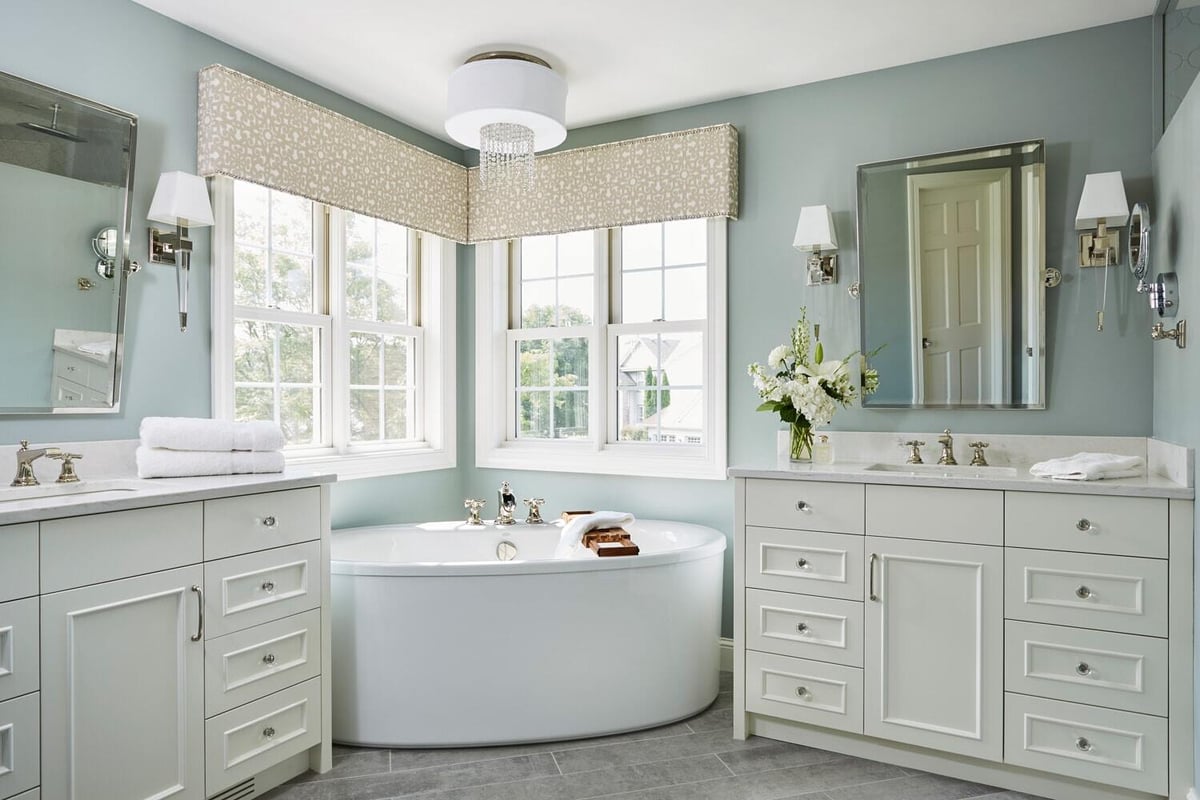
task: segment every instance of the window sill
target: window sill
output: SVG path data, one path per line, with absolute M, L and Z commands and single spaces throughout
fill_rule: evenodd
M 727 479 L 726 464 L 700 455 L 670 455 L 623 452 L 616 448 L 597 450 L 587 447 L 566 447 L 554 444 L 521 444 L 507 443 L 496 447 L 479 449 L 476 454 L 476 466 L 480 468 L 559 472 L 702 480 L 723 480 Z
M 360 453 L 315 453 L 311 452 L 285 453 L 288 468 L 298 469 L 337 475 L 340 481 L 456 468 L 456 456 L 446 449 L 423 448 Z

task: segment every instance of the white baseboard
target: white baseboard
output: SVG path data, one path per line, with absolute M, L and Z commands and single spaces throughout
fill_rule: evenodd
M 722 637 L 718 641 L 718 645 L 720 653 L 720 670 L 727 672 L 733 671 L 733 654 L 734 652 L 732 639 Z M 1189 797 L 1189 800 L 1200 800 L 1200 798 Z

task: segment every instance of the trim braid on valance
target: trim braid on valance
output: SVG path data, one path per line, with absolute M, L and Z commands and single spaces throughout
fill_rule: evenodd
M 226 67 L 214 64 L 199 72 L 197 170 L 201 176 L 223 175 L 260 184 L 344 209 L 373 216 L 460 242 L 467 242 L 467 184 L 465 168 L 387 134 Z

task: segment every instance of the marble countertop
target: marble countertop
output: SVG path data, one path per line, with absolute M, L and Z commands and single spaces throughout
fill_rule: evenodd
M 22 498 L 20 493 L 27 491 L 31 494 L 54 490 L 52 481 L 37 487 L 0 487 L 0 526 L 36 521 L 117 511 L 290 489 L 335 482 L 337 476 L 290 470 L 280 474 L 222 476 L 158 479 L 121 478 L 98 480 L 85 479 L 64 488 L 69 494 Z
M 115 349 L 115 335 L 111 333 L 95 331 L 83 331 L 67 329 L 57 329 L 55 333 L 52 346 L 52 350 L 67 354 L 93 362 L 99 365 L 112 365 Z M 110 345 L 109 351 L 105 354 L 91 353 L 79 348 L 84 345 L 106 343 Z
M 740 466 L 729 469 L 729 476 L 737 478 L 760 478 L 782 480 L 819 481 L 1019 491 L 1087 494 L 1178 499 L 1194 499 L 1195 489 L 1162 475 L 1154 474 L 1139 478 L 1095 481 L 1060 480 L 1035 477 L 1029 474 L 1028 465 L 1013 465 L 999 468 L 941 467 L 925 464 L 906 472 L 903 464 L 888 464 L 889 470 L 870 469 L 879 462 L 841 462 L 830 465 L 794 464 L 788 461 L 779 461 L 774 464 Z

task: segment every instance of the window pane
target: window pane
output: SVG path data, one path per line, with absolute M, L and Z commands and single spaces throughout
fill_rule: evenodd
M 302 259 L 291 255 L 276 253 L 271 256 L 272 276 L 272 304 L 283 310 L 309 312 L 313 311 L 313 266 L 311 258 Z
M 617 339 L 618 364 L 616 400 L 618 408 L 618 436 L 621 441 L 669 442 L 699 444 L 702 440 L 704 417 L 702 383 L 704 366 L 703 335 L 699 333 L 624 335 Z
M 580 325 L 590 325 L 592 321 L 592 310 L 594 305 L 595 285 L 594 279 L 590 276 L 562 279 L 558 280 L 558 311 L 557 324 L 561 327 Z
M 346 267 L 346 313 L 351 319 L 364 320 L 372 320 L 374 315 L 373 308 L 373 272 L 370 266 L 348 263 Z
M 702 264 L 707 262 L 707 219 L 695 219 L 669 222 L 664 224 L 664 252 L 666 265 Z
M 658 388 L 659 403 L 655 417 L 647 422 L 651 441 L 698 445 L 703 443 L 704 411 L 702 391 L 693 389 L 670 389 L 665 387 Z
M 312 202 L 303 198 L 275 191 L 271 193 L 271 238 L 273 247 L 294 253 L 311 254 L 313 250 L 313 235 Z
M 622 276 L 622 297 L 621 320 L 626 323 L 647 322 L 663 318 L 662 275 L 661 269 L 642 272 L 625 272 Z
M 699 266 L 665 270 L 663 275 L 665 283 L 665 305 L 663 319 L 670 321 L 705 319 L 707 315 L 707 294 L 706 267 Z
M 264 187 L 241 181 L 234 181 L 234 235 L 237 242 L 265 247 L 267 243 L 267 227 L 269 190 Z
M 264 251 L 235 245 L 234 286 L 234 304 L 261 307 L 266 305 L 266 255 Z
M 625 270 L 660 266 L 662 262 L 662 223 L 651 223 L 642 225 L 626 226 L 621 230 L 622 256 L 622 268 Z
M 521 283 L 521 327 L 530 328 L 550 327 L 556 324 L 555 305 L 555 280 L 528 280 Z
M 351 385 L 360 386 L 378 386 L 380 379 L 380 337 L 373 334 L 357 332 L 351 332 L 349 336 L 349 380 Z
M 402 324 L 408 324 L 408 279 L 405 274 L 380 271 L 376 276 L 377 280 L 376 286 L 378 311 L 377 316 L 378 321 Z
M 376 441 L 380 440 L 380 398 L 378 389 L 352 390 L 350 394 L 350 437 L 353 442 Z
M 552 342 L 555 360 L 555 386 L 587 387 L 588 383 L 589 351 L 587 338 L 568 338 Z
M 235 414 L 238 420 L 271 420 L 281 425 L 288 445 L 319 443 L 322 438 L 320 427 L 320 331 L 316 327 L 243 320 L 235 320 L 234 338 Z
M 518 419 L 517 434 L 518 438 L 549 438 L 551 434 L 551 393 L 547 391 L 518 393 Z
M 593 274 L 595 269 L 593 250 L 595 235 L 592 231 L 582 231 L 573 233 L 558 235 L 558 275 L 563 276 L 589 274 Z
M 349 263 L 372 264 L 375 256 L 375 239 L 374 218 L 347 212 L 345 216 L 346 231 L 345 238 L 345 260 Z
M 319 367 L 319 354 L 317 348 L 317 330 L 311 327 L 279 324 L 274 326 L 278 340 L 280 382 L 289 383 L 300 383 L 312 385 L 318 383 Z
M 556 392 L 554 396 L 553 419 L 554 423 L 553 438 L 561 439 L 576 438 L 586 438 L 588 434 L 588 395 L 586 391 L 570 391 L 566 392 Z
M 383 393 L 384 397 L 384 435 L 386 439 L 395 440 L 412 439 L 413 435 L 409 430 L 409 421 L 410 417 L 409 400 L 410 393 L 405 390 L 388 390 Z
M 518 348 L 517 385 L 523 387 L 549 387 L 551 383 L 551 365 L 552 353 L 550 339 L 521 341 Z
M 523 278 L 546 278 L 555 276 L 556 249 L 554 236 L 523 237 L 520 241 L 521 253 L 521 271 Z
M 618 391 L 618 441 L 649 441 L 648 428 L 644 421 L 646 416 L 647 400 L 656 401 L 656 395 L 653 389 L 649 392 L 641 390 Z
M 279 424 L 283 430 L 285 439 L 289 445 L 310 445 L 318 442 L 318 430 L 316 424 L 314 390 L 310 388 L 289 388 L 281 390 L 281 404 Z
M 240 320 L 235 323 L 234 334 L 234 378 L 237 383 L 273 383 L 275 374 L 274 363 L 274 332 L 268 324 L 249 320 Z M 274 419 L 273 413 L 267 418 Z
M 238 387 L 235 391 L 235 408 L 234 413 L 236 421 L 274 420 L 274 390 L 269 388 L 260 388 Z
M 397 386 L 410 387 L 413 382 L 409 371 L 410 361 L 408 356 L 413 339 L 409 337 L 384 337 L 384 380 L 387 386 Z
M 703 334 L 696 333 L 662 334 L 661 339 L 661 362 L 660 367 L 663 385 L 698 387 L 703 385 L 704 356 L 703 351 Z
M 378 245 L 377 260 L 381 270 L 399 274 L 407 274 L 409 270 L 408 259 L 408 228 L 397 224 L 381 220 L 378 221 L 377 236 Z

